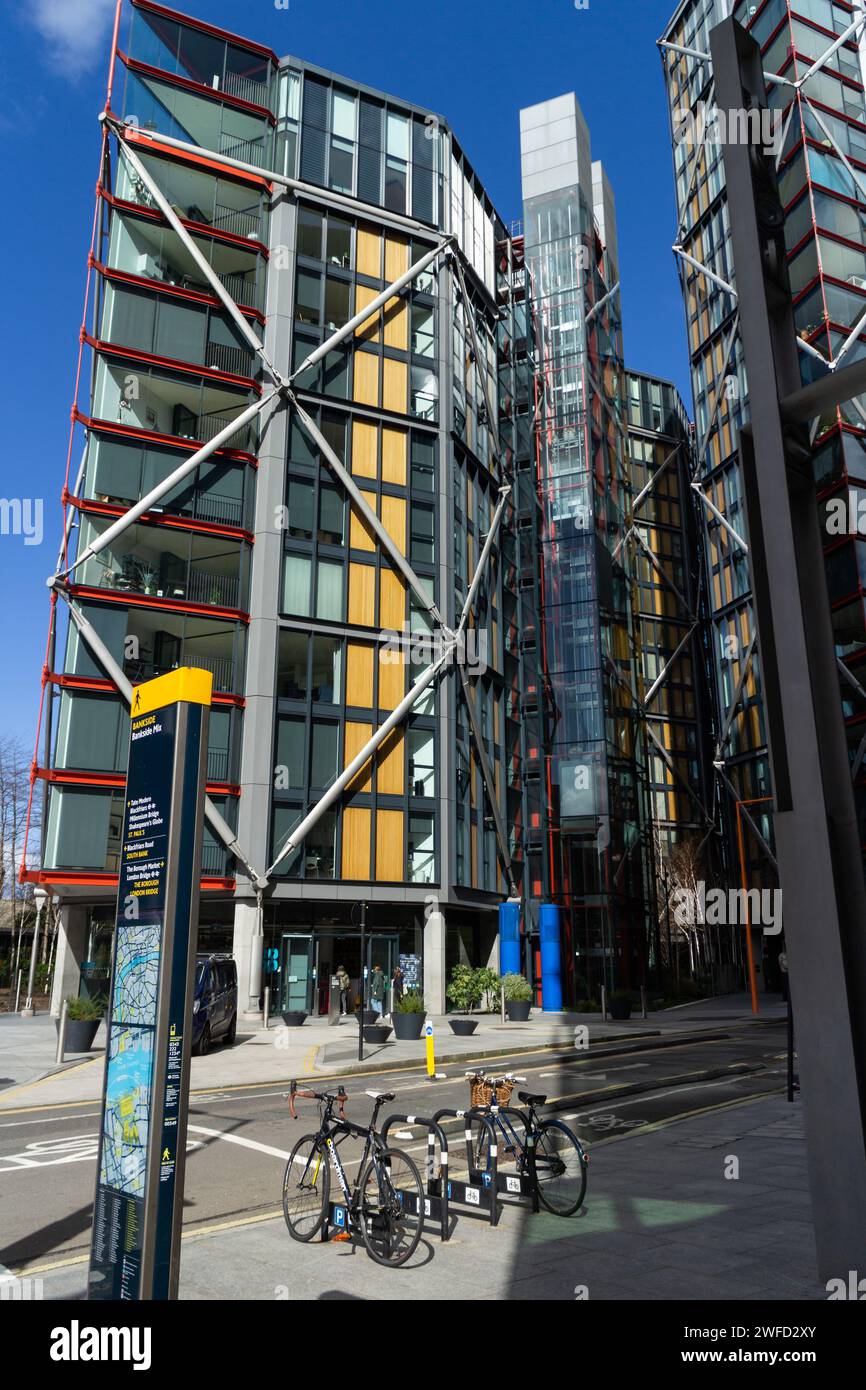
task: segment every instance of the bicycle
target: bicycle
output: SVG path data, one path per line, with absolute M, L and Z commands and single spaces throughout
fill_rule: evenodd
M 375 1128 L 380 1108 L 395 1099 L 393 1093 L 366 1092 L 375 1102 L 372 1119 L 366 1127 L 345 1119 L 344 1107 L 348 1095 L 342 1087 L 333 1094 L 299 1089 L 293 1080 L 288 1101 L 292 1118 L 296 1120 L 295 1097 L 315 1099 L 319 1104 L 320 1125 L 317 1133 L 304 1135 L 294 1147 L 287 1164 L 283 1185 L 283 1213 L 291 1237 L 306 1244 L 318 1234 L 329 1215 L 332 1161 L 345 1202 L 347 1235 L 359 1233 L 370 1257 L 379 1264 L 397 1268 L 410 1259 L 421 1239 L 426 1204 L 420 1174 L 413 1160 L 404 1151 L 386 1146 Z M 363 1138 L 364 1147 L 355 1184 L 351 1186 L 338 1148 L 348 1137 Z
M 561 1217 L 572 1217 L 581 1207 L 586 1193 L 588 1155 L 577 1136 L 561 1121 L 554 1118 L 540 1119 L 536 1109 L 546 1103 L 546 1094 L 518 1091 L 518 1097 L 525 1109 L 511 1108 L 509 1102 L 515 1085 L 526 1081 L 525 1077 L 508 1074 L 497 1077 L 477 1072 L 466 1072 L 470 1082 L 473 1110 L 484 1110 L 492 1125 L 499 1167 L 505 1155 L 514 1158 L 518 1174 L 527 1177 L 533 1183 L 541 1204 L 550 1212 Z M 472 1139 L 472 1156 L 476 1170 L 483 1172 L 491 1167 L 490 1147 L 491 1137 L 487 1126 L 479 1123 Z M 522 1126 L 522 1137 L 517 1131 L 516 1122 Z

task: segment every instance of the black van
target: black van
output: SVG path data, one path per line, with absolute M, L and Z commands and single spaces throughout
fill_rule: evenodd
M 192 1031 L 192 1051 L 197 1055 L 207 1055 L 214 1041 L 220 1039 L 231 1045 L 235 1042 L 237 1023 L 238 989 L 236 964 L 232 956 L 225 954 L 197 954 L 196 965 Z

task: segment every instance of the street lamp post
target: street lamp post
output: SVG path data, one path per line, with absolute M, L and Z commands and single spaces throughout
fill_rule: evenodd
M 36 914 L 31 952 L 31 956 L 28 980 L 27 994 L 24 1006 L 21 1010 L 21 1017 L 30 1017 L 34 1016 L 33 997 L 35 986 L 35 977 L 40 926 L 42 912 L 50 894 L 43 888 L 38 886 L 34 889 L 33 896 L 36 907 Z

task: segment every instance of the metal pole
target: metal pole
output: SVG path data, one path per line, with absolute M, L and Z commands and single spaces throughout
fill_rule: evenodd
M 263 997 L 263 1030 L 267 1031 L 269 1027 L 270 1001 L 270 987 L 265 987 Z
M 607 993 L 606 986 L 602 983 L 601 990 L 601 1003 L 602 1021 L 607 1021 L 608 1016 L 607 1009 Z
M 44 889 L 36 887 L 33 894 L 36 905 L 36 916 L 34 926 L 26 999 L 24 1007 L 21 1011 L 21 1017 L 32 1017 L 34 1013 L 33 998 L 35 987 L 35 980 L 40 926 L 42 913 L 49 894 Z
M 22 971 L 20 967 L 17 972 L 16 996 L 15 1001 L 15 1008 L 14 1012 L 18 1014 L 19 1008 L 20 995 L 21 987 Z
M 794 1099 L 794 1036 L 793 1015 L 790 990 L 790 986 L 786 976 L 787 991 L 787 1089 L 787 1099 L 790 1104 Z
M 736 815 L 737 837 L 742 889 L 746 920 L 746 940 L 749 984 L 750 988 L 752 1012 L 756 1016 L 760 1011 L 751 930 L 744 843 L 741 815 L 741 803 L 738 799 L 736 806 Z
M 366 960 L 366 902 L 362 901 L 360 905 L 360 977 L 359 981 L 360 991 L 359 1029 L 358 1042 L 358 1059 L 360 1063 L 364 1060 L 364 1037 L 363 1033 L 366 1002 L 366 982 L 365 978 Z
M 57 1046 L 55 1060 L 55 1064 L 59 1065 L 63 1063 L 64 1059 L 64 1055 L 68 1008 L 68 999 L 63 999 L 61 1007 L 61 1011 L 58 1030 Z
M 502 1024 L 506 1022 L 506 1011 L 505 990 L 503 985 L 500 985 L 500 997 L 501 1019 Z

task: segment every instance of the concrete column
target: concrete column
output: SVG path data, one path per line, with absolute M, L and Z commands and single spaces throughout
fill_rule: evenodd
M 424 1001 L 428 1013 L 438 1015 L 445 1013 L 446 961 L 446 924 L 444 914 L 439 910 L 429 912 L 425 919 L 423 944 L 424 958 Z
M 85 955 L 87 940 L 87 907 L 67 901 L 61 907 L 56 950 L 50 1011 L 52 1016 L 59 1017 L 63 999 L 68 995 L 78 996 L 80 984 L 80 971 Z
M 261 988 L 261 974 L 263 937 L 259 933 L 258 911 L 254 900 L 238 900 L 235 904 L 235 913 L 232 951 L 237 965 L 239 1013 L 246 1019 L 259 1015 L 259 996 Z

